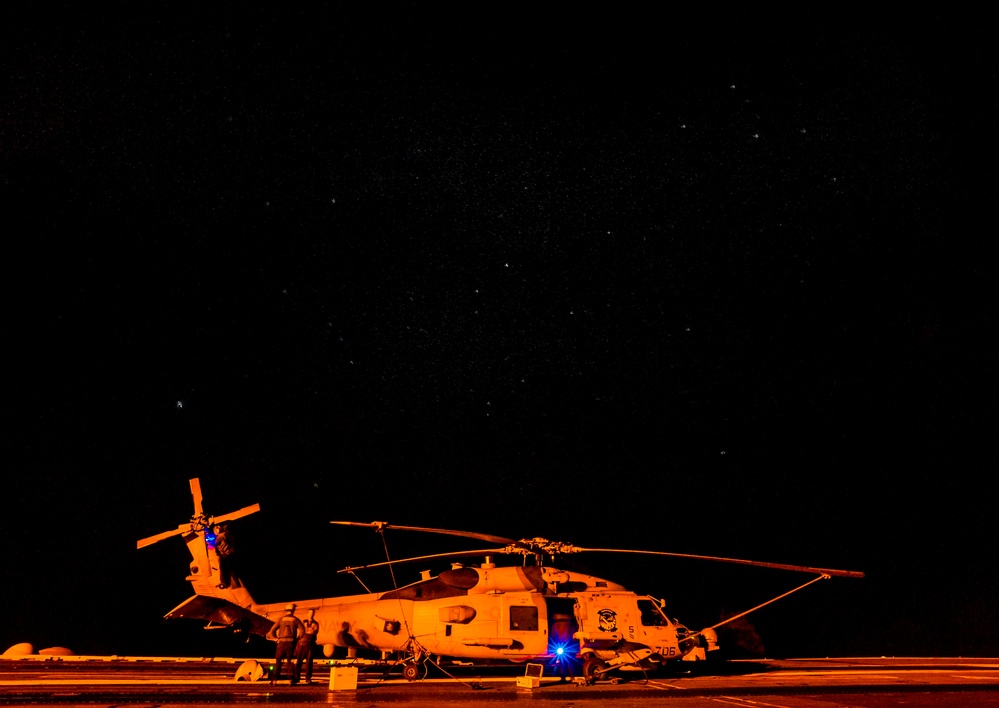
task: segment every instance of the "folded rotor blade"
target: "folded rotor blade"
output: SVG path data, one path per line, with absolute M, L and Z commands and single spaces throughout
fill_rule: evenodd
M 865 573 L 857 571 L 842 570 L 766 562 L 710 556 L 643 550 L 610 549 L 598 548 L 575 548 L 574 551 L 588 552 L 630 553 L 652 555 L 730 563 L 774 569 L 812 573 L 828 576 L 863 578 Z
M 330 524 L 371 528 L 378 530 L 387 529 L 409 531 L 415 531 L 448 535 L 470 538 L 496 543 L 511 544 L 517 544 L 516 540 L 494 535 L 465 531 L 420 527 L 396 525 L 378 521 L 368 523 L 344 521 L 331 521 Z
M 464 551 L 435 554 L 363 565 L 348 567 L 337 571 L 341 573 L 392 565 L 435 559 L 480 556 L 492 554 L 500 554 L 506 552 L 507 548 L 494 548 L 492 549 L 483 549 L 471 551 Z

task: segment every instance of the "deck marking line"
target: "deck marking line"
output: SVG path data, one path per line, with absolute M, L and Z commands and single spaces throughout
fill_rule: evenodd
M 684 690 L 684 687 L 659 681 L 650 681 L 649 684 L 650 685 L 661 690 L 665 690 L 665 688 L 669 688 L 679 690 Z
M 756 701 L 746 698 L 748 699 L 735 699 L 744 701 L 746 705 L 762 706 L 766 706 L 769 708 L 789 708 L 791 707 L 781 704 L 773 704 Z

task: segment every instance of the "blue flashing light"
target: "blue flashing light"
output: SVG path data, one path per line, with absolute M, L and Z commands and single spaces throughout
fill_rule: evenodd
M 582 663 L 578 656 L 579 644 L 573 640 L 561 642 L 552 640 L 549 644 L 549 656 L 547 663 L 550 675 L 564 675 L 568 673 L 574 676 L 581 667 Z

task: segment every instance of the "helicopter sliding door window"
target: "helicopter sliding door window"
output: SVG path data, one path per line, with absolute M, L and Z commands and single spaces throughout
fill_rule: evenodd
M 539 627 L 539 615 L 537 606 L 529 605 L 531 606 L 512 606 L 509 608 L 510 612 L 510 631 L 538 631 Z

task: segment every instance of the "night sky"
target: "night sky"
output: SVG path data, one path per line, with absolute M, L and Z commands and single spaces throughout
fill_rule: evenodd
M 237 653 L 259 651 L 226 634 L 161 624 L 160 617 L 188 597 L 186 549 L 177 538 L 137 552 L 136 539 L 176 527 L 193 513 L 187 479 L 200 477 L 209 514 L 260 502 L 263 512 L 234 523 L 247 584 L 259 602 L 272 602 L 362 591 L 334 570 L 386 557 L 376 533 L 329 526 L 331 518 L 463 529 L 518 538 L 540 536 L 588 546 L 672 551 L 861 570 L 867 578 L 826 581 L 748 618 L 767 655 L 999 655 L 993 448 L 996 428 L 996 44 L 984 18 L 940 11 L 930 15 L 758 9 L 649 10 L 640 5 L 449 5 L 402 3 L 254 10 L 163 4 L 31 4 L 0 27 L 0 222 L 3 226 L 4 384 L 0 651 L 21 640 L 91 654 Z M 697 628 L 808 580 L 784 572 L 604 554 L 573 558 L 574 566 L 666 599 L 671 614 Z M 386 537 L 393 558 L 470 547 L 464 540 L 399 534 Z M 411 583 L 422 568 L 402 566 L 396 580 Z

